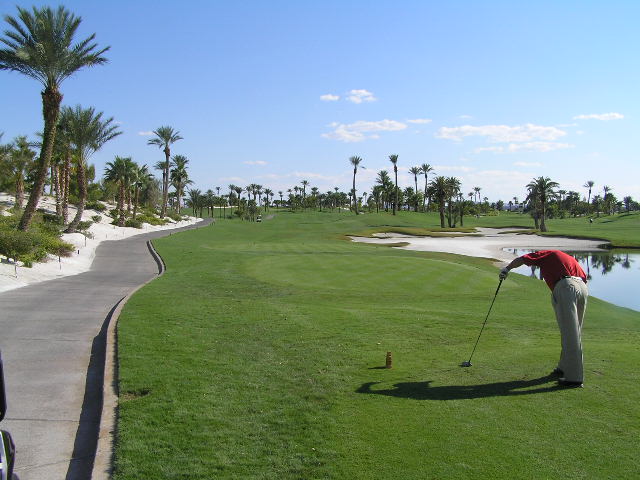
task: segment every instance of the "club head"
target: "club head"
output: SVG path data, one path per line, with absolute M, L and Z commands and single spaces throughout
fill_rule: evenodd
M 460 367 L 471 367 L 472 365 L 470 361 L 465 361 L 460 364 Z

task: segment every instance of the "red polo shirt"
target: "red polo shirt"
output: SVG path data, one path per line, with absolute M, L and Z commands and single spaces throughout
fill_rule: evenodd
M 543 250 L 524 255 L 521 257 L 527 266 L 535 265 L 541 269 L 542 276 L 551 290 L 553 291 L 555 284 L 565 276 L 572 276 L 579 277 L 587 284 L 587 277 L 580 265 L 573 257 L 563 252 L 556 250 Z

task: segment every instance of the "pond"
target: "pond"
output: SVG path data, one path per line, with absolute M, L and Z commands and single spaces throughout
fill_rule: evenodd
M 640 296 L 638 292 L 638 285 L 640 281 L 640 252 L 636 251 L 629 252 L 614 250 L 610 252 L 587 252 L 583 251 L 577 252 L 565 251 L 577 259 L 588 277 L 589 294 L 614 304 L 640 311 Z M 540 279 L 540 271 L 535 267 L 522 266 L 512 271 Z M 535 251 L 530 249 L 522 249 L 510 248 L 505 250 L 518 256 Z

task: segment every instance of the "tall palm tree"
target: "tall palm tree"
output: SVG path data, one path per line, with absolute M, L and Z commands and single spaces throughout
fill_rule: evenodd
M 420 167 L 411 167 L 409 170 L 410 173 L 414 175 L 415 189 L 416 194 L 418 193 L 417 178 L 417 177 L 421 172 L 421 171 Z
M 536 207 L 536 203 L 539 207 L 539 214 L 540 222 L 539 227 L 542 232 L 546 232 L 547 230 L 545 222 L 546 212 L 546 206 L 549 200 L 557 195 L 553 189 L 560 185 L 556 182 L 553 181 L 548 177 L 541 176 L 533 179 L 527 186 L 528 191 L 529 190 L 531 198 L 534 204 L 534 210 Z
M 481 187 L 473 187 L 473 189 L 476 195 L 477 199 L 477 201 L 474 197 L 474 200 L 478 203 L 480 203 L 480 195 Z
M 140 166 L 136 165 L 132 173 L 132 177 L 134 189 L 134 207 L 132 217 L 135 221 L 137 215 L 137 211 L 139 203 L 139 194 L 142 189 L 152 180 L 152 176 L 148 169 L 147 164 Z
M 441 228 L 445 228 L 445 207 L 448 189 L 447 178 L 443 176 L 437 176 L 430 182 L 430 186 L 437 201 L 439 209 L 440 219 Z
M 69 121 L 66 126 L 76 162 L 77 178 L 79 195 L 76 215 L 64 232 L 69 233 L 74 233 L 82 217 L 87 196 L 87 182 L 86 175 L 87 161 L 91 155 L 101 148 L 105 143 L 122 134 L 113 123 L 113 117 L 102 120 L 103 111 L 96 113 L 93 107 L 84 109 L 78 104 L 75 108 L 63 107 L 63 116 Z
M 592 188 L 595 184 L 595 182 L 591 180 L 588 180 L 583 186 L 583 187 L 588 188 L 588 194 L 587 207 L 587 211 L 589 211 L 590 205 L 590 200 Z
M 15 190 L 15 206 L 21 210 L 23 204 L 25 187 L 24 183 L 26 174 L 32 165 L 36 152 L 31 149 L 31 144 L 25 135 L 16 137 L 10 150 L 10 166 L 14 178 Z
M 421 173 L 424 174 L 425 178 L 424 194 L 423 203 L 423 209 L 425 208 L 425 204 L 428 200 L 427 189 L 428 191 L 428 174 L 434 170 L 432 166 L 427 163 L 425 163 L 420 166 Z M 428 203 L 426 205 L 428 208 Z
M 393 215 L 396 215 L 397 206 L 398 202 L 398 192 L 397 171 L 397 167 L 398 155 L 394 154 L 393 154 L 389 156 L 389 159 L 393 165 L 394 169 L 395 179 L 395 199 L 393 205 Z
M 157 146 L 162 149 L 165 155 L 165 160 L 162 165 L 163 177 L 163 197 L 160 217 L 164 218 L 167 210 L 170 169 L 171 145 L 184 138 L 180 136 L 178 131 L 174 131 L 173 127 L 167 126 L 162 126 L 152 132 L 157 137 L 148 140 L 147 144 Z
M 107 162 L 104 174 L 105 180 L 113 182 L 118 186 L 117 206 L 118 216 L 118 225 L 122 227 L 125 225 L 125 211 L 124 206 L 127 186 L 129 181 L 131 166 L 130 168 L 131 157 L 122 157 L 116 156 L 113 162 Z
M 31 11 L 18 7 L 18 18 L 7 15 L 5 20 L 13 30 L 5 31 L 6 38 L 0 40 L 7 48 L 0 49 L 0 70 L 16 71 L 40 82 L 45 89 L 41 92 L 44 119 L 43 140 L 35 174 L 35 180 L 24 212 L 18 226 L 19 230 L 27 231 L 43 191 L 51 159 L 62 97 L 60 86 L 63 81 L 84 67 L 104 64 L 108 61 L 103 55 L 110 47 L 99 49 L 93 34 L 76 44 L 71 44 L 81 22 L 79 18 L 61 6 L 55 11 L 48 7 L 33 7 Z
M 172 159 L 172 167 L 170 174 L 171 182 L 176 191 L 177 209 L 178 214 L 180 214 L 181 206 L 181 200 L 184 195 L 184 188 L 188 185 L 193 183 L 189 178 L 187 170 L 187 165 L 189 161 L 185 155 L 174 155 Z
M 356 190 L 356 182 L 355 184 L 356 175 L 358 168 L 358 167 L 362 161 L 362 158 L 358 156 L 353 156 L 348 159 L 350 163 L 353 167 L 353 185 L 352 190 L 355 192 Z M 355 198 L 355 194 L 354 195 L 354 208 L 355 214 L 358 214 L 357 204 Z

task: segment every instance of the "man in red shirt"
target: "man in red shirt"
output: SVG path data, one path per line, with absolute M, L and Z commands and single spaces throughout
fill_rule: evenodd
M 587 302 L 588 292 L 586 285 L 587 277 L 577 261 L 572 256 L 557 250 L 541 250 L 516 258 L 500 271 L 500 279 L 504 280 L 511 269 L 524 265 L 540 267 L 543 277 L 552 292 L 552 302 L 561 334 L 561 341 L 562 347 L 560 359 L 557 367 L 552 373 L 561 375 L 557 383 L 570 387 L 582 387 L 583 381 L 583 360 L 581 340 L 581 332 L 584 314 Z

